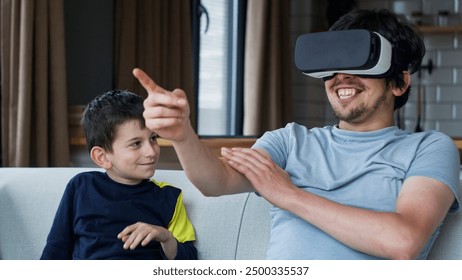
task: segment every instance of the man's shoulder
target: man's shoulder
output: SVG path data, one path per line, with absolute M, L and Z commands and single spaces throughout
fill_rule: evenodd
M 410 133 L 410 137 L 420 140 L 420 143 L 424 145 L 426 147 L 434 147 L 436 148 L 447 147 L 450 149 L 457 149 L 455 144 L 452 138 L 445 134 L 439 131 L 433 130 L 429 130 L 429 131 L 414 133 Z

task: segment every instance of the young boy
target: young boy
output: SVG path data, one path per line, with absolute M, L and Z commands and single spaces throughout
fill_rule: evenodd
M 197 259 L 197 251 L 193 244 L 195 237 L 194 228 L 189 220 L 183 203 L 181 190 L 165 183 L 160 183 L 150 179 L 154 174 L 160 151 L 156 139 L 157 135 L 146 128 L 143 116 L 143 100 L 135 94 L 125 91 L 114 90 L 98 96 L 86 106 L 82 122 L 91 159 L 107 172 L 90 171 L 79 174 L 70 180 L 64 193 L 49 234 L 41 259 Z

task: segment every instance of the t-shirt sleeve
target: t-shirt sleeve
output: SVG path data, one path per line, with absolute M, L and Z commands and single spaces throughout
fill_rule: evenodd
M 454 202 L 450 209 L 450 212 L 457 212 L 460 208 L 459 186 L 460 162 L 460 158 L 458 150 L 451 138 L 441 133 L 434 133 L 422 142 L 419 151 L 416 155 L 408 172 L 407 177 L 414 176 L 426 176 L 437 180 L 448 186 L 454 194 L 455 198 Z
M 289 152 L 291 127 L 294 125 L 289 123 L 285 128 L 282 128 L 271 131 L 265 132 L 262 137 L 258 139 L 252 148 L 265 150 L 270 156 L 275 163 L 282 168 L 285 168 Z
M 197 259 L 197 251 L 193 243 L 196 240 L 194 228 L 188 217 L 183 201 L 183 194 L 181 191 L 178 196 L 174 213 L 171 221 L 168 226 L 168 230 L 170 230 L 178 242 L 178 249 L 176 259 Z
M 53 221 L 51 229 L 47 238 L 46 244 L 40 258 L 44 260 L 68 260 L 72 259 L 74 242 L 73 221 L 73 204 L 75 192 L 71 180 L 68 184 L 62 197 Z

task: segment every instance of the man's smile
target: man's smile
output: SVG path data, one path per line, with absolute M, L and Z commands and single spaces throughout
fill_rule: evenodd
M 341 100 L 346 99 L 353 97 L 359 91 L 353 88 L 340 88 L 342 89 L 338 89 L 337 94 Z

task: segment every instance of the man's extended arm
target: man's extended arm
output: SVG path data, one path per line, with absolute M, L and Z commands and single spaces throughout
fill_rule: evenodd
M 189 105 L 184 91 L 177 89 L 170 92 L 160 87 L 145 73 L 139 69 L 134 69 L 133 74 L 147 91 L 149 95 L 144 102 L 146 126 L 163 138 L 171 141 L 183 168 L 188 177 L 191 181 L 203 194 L 213 196 L 250 191 L 254 190 L 253 189 L 247 179 L 233 169 L 224 161 L 216 156 L 210 148 L 203 144 L 191 126 L 189 117 L 190 111 Z

